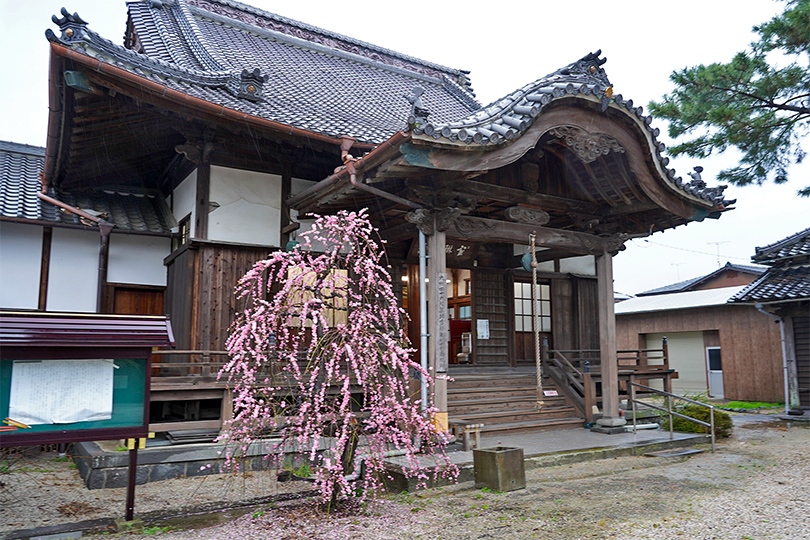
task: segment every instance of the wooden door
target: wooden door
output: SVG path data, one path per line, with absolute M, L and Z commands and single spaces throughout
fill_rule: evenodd
M 113 291 L 112 312 L 116 314 L 145 315 L 162 315 L 165 313 L 164 308 L 164 291 L 155 289 L 147 289 L 120 287 L 116 286 Z

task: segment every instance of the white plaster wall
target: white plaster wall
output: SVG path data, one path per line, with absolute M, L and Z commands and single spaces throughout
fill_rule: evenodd
M 97 230 L 81 230 L 54 228 L 53 230 L 48 288 L 47 311 L 58 311 L 96 312 L 96 305 L 100 236 Z
M 194 229 L 195 217 L 195 203 L 196 191 L 197 173 L 196 168 L 192 173 L 183 180 L 175 189 L 172 194 L 172 211 L 175 218 L 178 222 L 183 219 L 186 215 L 191 214 L 190 223 L 190 236 L 194 237 L 195 233 Z
M 560 273 L 572 273 L 582 275 L 587 275 L 596 276 L 596 265 L 594 256 L 586 255 L 588 256 L 583 256 L 560 259 Z
M 36 309 L 38 305 L 43 228 L 38 226 L 4 222 L 0 222 L 0 307 L 18 309 Z
M 279 247 L 280 239 L 281 176 L 215 166 L 211 166 L 211 183 L 209 200 L 220 205 L 209 214 L 208 235 L 210 240 L 266 245 Z
M 161 286 L 165 286 L 167 281 L 167 272 L 162 260 L 171 252 L 171 242 L 170 238 L 147 236 L 119 234 L 113 233 L 110 238 L 107 281 L 113 283 L 122 283 Z

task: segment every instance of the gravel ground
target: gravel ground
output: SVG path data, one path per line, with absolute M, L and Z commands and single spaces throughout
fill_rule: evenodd
M 182 521 L 147 521 L 147 534 L 102 535 L 96 538 L 124 537 L 130 540 L 160 537 L 166 540 L 251 538 L 287 540 L 356 539 L 521 539 L 525 538 L 560 539 L 601 538 L 628 539 L 810 539 L 810 425 L 805 422 L 788 424 L 768 417 L 736 416 L 734 437 L 719 444 L 715 455 L 708 452 L 686 459 L 630 457 L 527 471 L 527 490 L 496 494 L 467 483 L 410 494 L 390 495 L 361 507 L 356 505 L 324 517 L 307 501 L 264 502 L 239 517 L 222 512 L 206 518 L 195 517 Z M 39 524 L 122 515 L 124 490 L 88 491 L 75 483 L 78 476 L 68 463 L 43 462 L 56 473 L 40 473 L 29 469 L 46 466 L 32 460 L 28 470 L 3 474 L 0 507 L 3 528 L 8 532 L 39 520 Z M 300 483 L 277 484 L 270 474 L 255 474 L 248 476 L 220 476 L 166 481 L 138 487 L 137 513 L 176 509 L 180 506 L 288 493 L 310 487 Z M 87 512 L 71 519 L 61 514 L 70 509 Z M 35 499 L 31 485 L 41 492 Z

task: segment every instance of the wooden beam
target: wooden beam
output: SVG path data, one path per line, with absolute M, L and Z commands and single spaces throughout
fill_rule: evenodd
M 562 248 L 579 254 L 601 255 L 608 247 L 608 243 L 605 239 L 585 233 L 540 227 L 533 225 L 501 221 L 475 217 L 463 216 L 456 219 L 447 230 L 447 236 L 454 238 L 472 239 L 482 242 L 500 242 L 524 244 L 531 233 L 535 232 L 538 245 L 544 247 Z
M 292 220 L 289 207 L 286 201 L 291 197 L 291 182 L 292 178 L 291 171 L 291 164 L 287 162 L 282 164 L 281 185 L 281 201 L 280 224 L 280 248 L 285 250 L 290 238 L 290 233 L 287 229 Z
M 537 193 L 532 193 L 522 190 L 500 186 L 473 180 L 467 180 L 463 185 L 467 192 L 489 199 L 514 204 L 527 204 L 540 207 L 544 210 L 556 210 L 568 212 L 579 212 L 589 214 L 600 214 L 603 209 L 596 203 Z

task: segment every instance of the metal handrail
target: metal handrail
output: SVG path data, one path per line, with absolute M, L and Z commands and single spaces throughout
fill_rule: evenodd
M 629 380 L 630 390 L 630 400 L 632 405 L 633 421 L 633 432 L 637 433 L 636 403 L 643 405 L 662 412 L 667 412 L 669 421 L 670 440 L 674 438 L 673 420 L 672 416 L 676 416 L 710 428 L 712 453 L 715 452 L 715 430 L 714 409 L 716 407 L 678 395 L 637 383 Z M 676 412 L 672 410 L 672 402 L 673 398 L 685 401 L 700 406 L 710 409 L 710 422 L 705 422 Z M 635 399 L 635 388 L 638 387 L 667 397 L 667 408 L 665 409 L 656 405 Z

